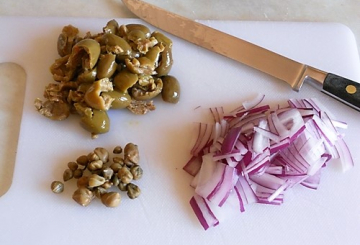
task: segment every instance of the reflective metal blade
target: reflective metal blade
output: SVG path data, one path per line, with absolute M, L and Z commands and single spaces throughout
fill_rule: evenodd
M 268 50 L 246 41 L 207 26 L 189 19 L 170 12 L 139 0 L 122 0 L 125 5 L 136 15 L 147 22 L 169 33 L 212 51 L 230 58 L 273 76 L 288 83 L 295 90 L 299 90 L 305 78 L 305 73 L 308 73 L 308 66 L 295 61 Z M 313 78 L 322 82 L 326 75 L 321 73 L 318 79 L 319 74 L 314 74 Z

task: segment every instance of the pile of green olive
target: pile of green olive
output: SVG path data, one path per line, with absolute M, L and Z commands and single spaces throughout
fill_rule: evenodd
M 180 97 L 180 86 L 178 81 L 175 77 L 168 75 L 173 64 L 172 51 L 172 41 L 163 34 L 157 31 L 151 32 L 148 27 L 140 24 L 133 24 L 119 25 L 116 20 L 111 20 L 103 28 L 103 32 L 93 35 L 88 32 L 84 37 L 80 37 L 78 28 L 71 25 L 65 26 L 58 38 L 57 45 L 57 50 L 60 57 L 49 67 L 55 82 L 46 85 L 44 93 L 45 102 L 38 98 L 35 101 L 35 107 L 43 115 L 54 120 L 64 120 L 72 113 L 81 115 L 81 125 L 92 134 L 93 138 L 109 131 L 110 121 L 107 113 L 108 109 L 121 109 L 126 108 L 136 114 L 144 114 L 155 109 L 153 99 L 160 94 L 164 102 L 177 103 Z

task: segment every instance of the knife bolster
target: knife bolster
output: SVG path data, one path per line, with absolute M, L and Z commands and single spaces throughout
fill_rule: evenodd
M 327 73 L 325 73 L 325 72 L 310 66 L 308 66 L 306 65 L 301 78 L 299 79 L 298 84 L 302 84 L 305 81 L 316 88 L 320 90 L 324 89 L 323 88 L 323 81 L 325 80 Z

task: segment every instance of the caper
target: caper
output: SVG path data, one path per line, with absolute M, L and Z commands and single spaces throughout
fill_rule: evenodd
M 91 171 L 93 171 L 101 169 L 103 166 L 103 161 L 99 160 L 94 160 L 96 161 L 93 161 L 89 163 L 87 168 Z
M 62 193 L 64 190 L 64 184 L 62 182 L 58 181 L 53 181 L 51 184 L 51 188 L 52 192 L 56 193 L 57 194 Z
M 113 149 L 113 153 L 116 154 L 121 154 L 122 152 L 122 147 L 121 146 L 117 146 Z
M 127 187 L 126 186 L 128 185 L 122 182 L 121 181 L 118 185 L 119 190 L 123 191 L 127 191 Z
M 113 185 L 111 181 L 106 181 L 105 183 L 100 186 L 101 187 L 107 190 L 108 189 L 110 189 Z
M 134 181 L 135 180 L 137 180 L 141 178 L 143 174 L 143 170 L 139 165 L 135 165 L 131 167 L 130 172 L 132 173 Z
M 130 183 L 126 186 L 127 192 L 127 194 L 129 198 L 134 199 L 138 197 L 141 193 L 141 192 L 140 188 L 137 185 Z
M 88 185 L 90 188 L 95 187 L 96 187 L 103 185 L 106 181 L 107 180 L 103 177 L 96 174 L 92 174 L 89 178 L 89 181 Z
M 118 186 L 120 182 L 119 178 L 118 178 L 117 174 L 113 174 L 112 178 L 111 176 L 111 181 L 113 185 L 114 186 Z
M 116 156 L 114 157 L 113 158 L 113 162 L 115 163 L 119 163 L 122 167 L 124 164 L 124 159 L 122 157 Z
M 86 166 L 87 166 L 87 165 L 89 161 L 86 155 L 83 155 L 79 156 L 76 160 L 76 161 L 79 165 Z
M 101 195 L 101 202 L 107 207 L 116 207 L 120 204 L 121 200 L 121 195 L 119 193 L 115 192 L 109 192 Z
M 107 163 L 109 160 L 109 153 L 105 148 L 101 147 L 98 147 L 94 149 L 94 152 L 99 158 L 103 163 Z
M 180 98 L 180 85 L 178 81 L 175 77 L 171 76 L 164 76 L 161 78 L 163 82 L 163 88 L 161 94 L 162 94 L 162 98 L 165 102 L 174 103 L 178 103 L 178 102 Z
M 130 163 L 138 164 L 139 162 L 139 153 L 138 146 L 132 143 L 128 143 L 125 147 L 124 150 L 124 154 L 125 162 L 128 161 L 132 162 Z
M 110 127 L 110 121 L 106 111 L 100 110 L 96 110 L 94 109 L 91 117 L 85 116 L 81 117 L 81 124 L 83 128 L 95 135 L 100 134 L 106 133 L 109 131 Z
M 100 159 L 98 155 L 94 152 L 90 152 L 87 156 L 90 162 L 93 161 L 99 160 Z
M 123 164 L 116 162 L 115 162 L 109 166 L 111 167 L 109 168 L 113 169 L 113 170 L 116 174 L 123 166 Z
M 73 173 L 75 179 L 78 179 L 82 177 L 83 175 L 83 170 L 81 169 L 76 169 Z
M 68 162 L 68 168 L 72 170 L 72 171 L 76 171 L 74 170 L 78 169 L 78 164 L 75 162 Z
M 102 94 L 104 97 L 107 96 L 113 99 L 110 109 L 121 109 L 125 108 L 130 105 L 131 101 L 131 96 L 126 92 L 120 92 L 115 90 L 113 91 L 107 92 L 103 92 Z
M 117 66 L 117 64 L 115 60 L 116 59 L 116 55 L 109 53 L 111 54 L 105 54 L 100 56 L 97 66 L 97 78 L 100 79 L 105 78 L 109 78 L 115 73 Z
M 72 199 L 82 206 L 88 206 L 94 197 L 94 193 L 88 189 L 83 187 L 78 189 L 73 193 Z
M 106 180 L 110 180 L 112 177 L 114 173 L 113 169 L 112 169 L 109 167 L 106 168 L 102 170 L 102 175 Z
M 122 183 L 126 184 L 130 183 L 133 179 L 133 175 L 132 174 L 128 168 L 124 166 L 125 167 L 123 167 L 119 170 L 117 174 L 118 176 L 118 177 Z
M 77 183 L 77 187 L 79 188 L 84 187 L 88 187 L 89 183 L 89 177 L 87 176 L 83 176 L 79 178 L 78 177 Z
M 99 187 L 95 187 L 93 191 L 95 196 L 100 199 L 101 199 L 101 196 L 106 193 L 107 193 L 107 190 L 105 188 Z
M 73 178 L 73 171 L 70 169 L 66 169 L 63 174 L 63 179 L 65 182 Z

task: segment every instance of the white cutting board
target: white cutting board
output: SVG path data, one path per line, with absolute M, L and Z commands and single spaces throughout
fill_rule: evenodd
M 52 81 L 48 68 L 57 57 L 56 40 L 63 26 L 71 24 L 83 31 L 100 32 L 108 19 L 44 18 L 0 18 L 0 62 L 14 62 L 22 65 L 27 74 L 27 86 L 13 183 L 9 191 L 0 198 L 0 244 L 187 244 L 357 244 L 360 240 L 360 155 L 358 139 L 360 134 L 359 113 L 322 94 L 306 84 L 300 93 L 293 92 L 286 84 L 245 66 L 171 36 L 174 42 L 173 55 L 175 61 L 171 74 L 177 77 L 182 87 L 181 103 L 174 105 L 166 104 L 156 99 L 157 110 L 145 116 L 135 116 L 126 111 L 110 111 L 112 125 L 111 132 L 94 140 L 79 126 L 77 116 L 62 122 L 53 122 L 38 114 L 34 109 L 33 102 L 36 97 L 42 97 L 44 86 Z M 345 136 L 355 161 L 356 167 L 343 175 L 335 165 L 324 170 L 319 190 L 315 191 L 299 187 L 286 194 L 285 202 L 282 206 L 253 205 L 248 207 L 245 213 L 229 218 L 218 226 L 205 232 L 197 220 L 188 203 L 193 193 L 189 185 L 191 178 L 181 169 L 188 159 L 193 135 L 193 122 L 205 120 L 207 107 L 220 105 L 230 110 L 243 101 L 254 97 L 258 92 L 266 94 L 266 102 L 273 104 L 282 103 L 289 98 L 318 97 L 341 120 L 348 121 L 349 127 Z M 342 25 L 327 23 L 290 23 L 256 22 L 206 21 L 206 24 L 243 38 L 308 64 L 355 80 L 360 81 L 360 64 L 355 40 L 351 31 Z M 130 200 L 124 194 L 122 204 L 116 209 L 105 208 L 98 200 L 84 209 L 70 199 L 76 183 L 66 183 L 66 191 L 60 195 L 52 194 L 49 184 L 56 179 L 60 179 L 67 163 L 99 146 L 111 149 L 116 145 L 125 145 L 129 141 L 139 145 L 144 177 L 138 183 L 143 193 L 138 199 Z M 118 19 L 121 25 L 140 21 L 131 19 Z

